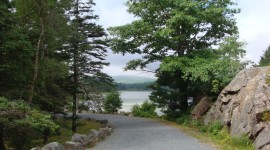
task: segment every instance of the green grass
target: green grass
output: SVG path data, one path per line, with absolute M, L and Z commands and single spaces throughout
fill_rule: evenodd
M 57 122 L 56 123 L 60 125 L 60 134 L 58 135 L 53 135 L 49 137 L 49 139 L 48 143 L 55 142 L 60 142 L 58 143 L 63 144 L 67 141 L 71 141 L 71 138 L 75 133 L 71 131 L 72 121 L 69 119 L 59 119 L 55 121 Z M 99 130 L 99 129 L 101 126 L 101 124 L 93 121 L 89 121 L 85 119 L 78 119 L 77 122 L 77 133 L 80 134 L 88 134 L 88 132 L 92 129 L 94 129 Z M 33 140 L 32 142 L 34 146 L 32 147 L 39 146 L 41 147 L 45 145 L 43 144 L 42 143 L 42 139 L 36 139 L 38 140 Z
M 178 118 L 177 121 L 181 130 L 204 142 L 209 143 L 218 149 L 223 150 L 253 150 L 255 149 L 253 144 L 251 140 L 245 135 L 236 136 L 232 136 L 229 134 L 229 130 L 227 127 L 223 127 L 220 122 L 214 122 L 208 125 L 203 125 L 201 121 L 189 119 L 189 118 L 185 116 L 182 118 Z

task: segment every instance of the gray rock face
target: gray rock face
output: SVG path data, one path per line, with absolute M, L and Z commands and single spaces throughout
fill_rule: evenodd
M 230 133 L 233 135 L 249 134 L 247 135 L 252 139 L 254 139 L 255 143 L 256 149 L 264 149 L 270 145 L 270 122 L 262 119 L 263 113 L 270 109 L 270 86 L 266 83 L 266 79 L 270 73 L 270 67 L 263 67 L 259 68 L 254 68 L 248 69 L 241 71 L 227 87 L 222 91 L 217 100 L 211 108 L 207 113 L 204 119 L 205 124 L 214 121 L 219 121 L 230 128 Z
M 98 131 L 94 129 L 92 129 L 88 134 L 88 143 L 89 141 L 90 145 L 94 145 L 97 141 L 98 142 L 99 131 Z
M 74 142 L 78 142 L 84 145 L 87 145 L 88 143 L 88 136 L 83 134 L 79 134 L 75 133 L 72 137 L 71 141 L 72 140 Z
M 200 101 L 195 107 L 191 113 L 194 119 L 198 119 L 202 117 L 212 105 L 212 104 L 211 100 L 207 97 L 203 97 Z
M 110 133 L 110 132 L 108 127 L 104 127 L 106 128 L 100 128 L 100 133 L 103 139 L 104 139 L 111 134 Z
M 43 150 L 64 150 L 64 146 L 62 145 L 57 142 L 52 142 L 54 143 L 50 143 L 46 145 L 41 149 Z
M 67 141 L 64 146 L 65 148 L 65 150 L 84 150 L 83 144 L 79 143 L 80 142 Z

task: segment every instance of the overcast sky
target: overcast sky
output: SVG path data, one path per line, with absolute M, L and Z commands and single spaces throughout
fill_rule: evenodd
M 240 40 L 247 42 L 246 48 L 247 52 L 246 58 L 255 62 L 256 63 L 260 60 L 260 56 L 262 55 L 264 50 L 270 45 L 270 0 L 236 0 L 240 9 L 241 9 L 241 13 L 236 16 L 238 28 L 239 28 Z M 105 29 L 111 26 L 117 26 L 126 24 L 132 22 L 134 19 L 133 15 L 126 12 L 127 8 L 124 4 L 126 0 L 95 0 L 96 4 L 95 8 L 95 12 L 100 18 L 98 24 L 102 25 Z M 111 76 L 120 75 L 130 75 L 149 76 L 153 76 L 153 74 L 145 73 L 141 72 L 123 71 L 123 67 L 125 66 L 126 62 L 132 58 L 137 58 L 140 56 L 132 55 L 127 55 L 123 56 L 118 54 L 112 54 L 110 51 L 107 61 L 111 63 L 111 65 L 103 70 Z

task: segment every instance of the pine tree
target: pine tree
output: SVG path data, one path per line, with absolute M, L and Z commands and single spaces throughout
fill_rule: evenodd
M 68 67 L 66 63 L 69 58 L 60 52 L 63 48 L 63 45 L 66 41 L 69 34 L 68 18 L 64 15 L 71 4 L 69 1 L 61 0 L 58 1 L 54 0 L 16 0 L 16 14 L 18 22 L 18 26 L 26 35 L 34 48 L 34 56 L 32 56 L 33 64 L 34 66 L 30 69 L 31 73 L 30 75 L 32 79 L 28 80 L 32 82 L 27 85 L 29 89 L 28 93 L 28 97 L 23 99 L 28 99 L 28 102 L 34 105 L 38 105 L 42 109 L 51 112 L 55 114 L 63 111 L 63 105 L 67 103 L 66 98 L 68 94 L 67 92 L 68 84 Z
M 29 84 L 31 72 L 32 63 L 31 59 L 33 55 L 33 48 L 31 44 L 23 33 L 16 25 L 16 19 L 15 15 L 12 11 L 12 8 L 9 0 L 5 0 L 0 2 L 0 59 L 0 96 L 4 96 L 13 99 L 21 98 L 25 96 L 26 91 L 25 89 Z
M 259 66 L 265 66 L 270 65 L 270 46 L 268 46 L 268 47 L 264 52 L 264 53 L 261 57 L 260 61 L 259 62 Z
M 72 29 L 72 34 L 69 43 L 65 44 L 67 45 L 66 49 L 66 53 L 70 55 L 70 62 L 69 66 L 72 73 L 71 75 L 72 79 L 72 89 L 71 93 L 73 98 L 73 104 L 72 108 L 73 112 L 72 119 L 73 117 L 72 131 L 76 132 L 76 115 L 78 94 L 82 93 L 81 88 L 83 76 L 89 76 L 101 79 L 102 80 L 110 78 L 109 76 L 101 72 L 102 67 L 109 64 L 104 62 L 107 52 L 106 48 L 107 48 L 106 34 L 103 28 L 95 23 L 99 16 L 93 14 L 93 10 L 92 8 L 95 4 L 92 0 L 84 1 L 75 0 L 74 3 L 74 7 L 70 11 L 69 16 L 70 14 L 70 25 Z

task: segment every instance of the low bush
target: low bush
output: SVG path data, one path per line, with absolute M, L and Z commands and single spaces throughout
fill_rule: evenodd
M 254 149 L 254 145 L 253 145 L 251 140 L 245 135 L 237 136 L 232 136 L 230 135 L 228 127 L 224 126 L 219 122 L 213 122 L 206 125 L 203 124 L 202 120 L 196 120 L 192 119 L 189 115 L 182 115 L 182 116 L 176 119 L 177 124 L 179 124 L 193 129 L 191 130 L 197 130 L 203 133 L 204 136 L 210 137 L 211 140 L 215 143 L 221 147 L 221 149 L 226 149 L 248 150 L 252 150 Z
M 122 108 L 122 105 L 123 101 L 121 100 L 119 92 L 114 92 L 110 93 L 106 96 L 104 106 L 105 111 L 109 113 L 114 113 L 118 112 L 118 110 Z
M 270 121 L 270 110 L 267 110 L 263 112 L 262 115 L 262 121 Z
M 246 136 L 248 135 L 242 134 L 244 135 L 237 136 L 233 136 L 231 139 L 231 143 L 236 146 L 239 147 L 244 148 L 248 147 L 252 147 L 252 141 Z
M 147 101 L 145 101 L 141 106 L 137 104 L 132 106 L 132 109 L 131 110 L 133 115 L 137 117 L 148 117 L 152 118 L 157 117 L 157 113 L 155 111 L 156 107 L 155 104 Z
M 191 120 L 190 117 L 191 116 L 185 115 L 176 119 L 176 123 L 178 124 L 187 126 L 190 125 Z

